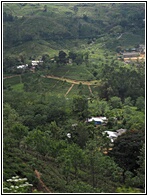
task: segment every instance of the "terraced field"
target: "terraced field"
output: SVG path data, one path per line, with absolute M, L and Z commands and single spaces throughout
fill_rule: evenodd
M 53 94 L 62 95 L 70 97 L 77 94 L 82 94 L 87 96 L 91 96 L 95 90 L 96 88 L 94 87 L 99 87 L 99 82 L 95 80 L 93 81 L 81 81 L 69 79 L 63 77 L 49 76 L 42 76 L 39 80 L 38 78 L 42 91 L 44 88 L 44 92 L 45 92 L 50 95 L 50 94 L 53 95 Z M 8 85 L 11 86 L 12 90 L 21 91 L 25 90 L 24 89 L 24 83 L 26 83 L 26 79 L 25 81 L 24 76 L 22 78 L 20 75 L 13 75 L 15 76 L 10 76 L 6 78 L 4 78 L 4 85 L 7 89 Z M 30 81 L 30 79 L 31 75 L 28 76 L 28 81 Z M 33 74 L 32 76 L 34 76 Z M 98 88 L 97 89 L 98 91 Z

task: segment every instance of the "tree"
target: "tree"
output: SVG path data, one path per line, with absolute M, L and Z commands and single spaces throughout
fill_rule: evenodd
M 59 164 L 60 164 L 62 168 L 64 173 L 66 172 L 67 177 L 65 178 L 69 179 L 68 176 L 71 173 L 69 172 L 74 170 L 75 179 L 76 179 L 78 174 L 78 170 L 83 166 L 84 162 L 84 153 L 82 149 L 76 144 L 72 143 L 74 144 L 71 144 L 67 145 L 67 148 L 61 149 L 58 157 Z
M 44 5 L 44 12 L 47 12 L 47 5 Z
M 145 110 L 145 101 L 144 97 L 141 96 L 137 98 L 136 101 L 135 107 L 136 106 L 138 110 L 143 111 Z
M 3 21 L 6 22 L 11 22 L 15 19 L 14 18 L 11 14 L 7 14 L 5 11 L 3 14 Z
M 24 136 L 27 136 L 28 130 L 28 128 L 23 125 L 19 123 L 15 123 L 12 127 L 11 130 L 14 140 L 15 138 L 18 142 L 18 146 L 19 148 L 19 144 L 21 140 Z
M 81 96 L 75 96 L 73 99 L 73 104 L 72 109 L 74 113 L 78 115 L 79 119 L 83 119 L 87 117 L 88 113 L 88 101 L 85 97 Z
M 141 149 L 144 142 L 144 133 L 140 131 L 129 131 L 120 136 L 115 140 L 113 149 L 110 151 L 108 155 L 114 158 L 115 162 L 124 170 L 123 173 L 123 183 L 125 180 L 125 172 L 128 171 L 135 173 L 135 170 L 138 169 L 139 165 L 137 163 L 138 157 L 140 154 L 140 149 Z
M 125 108 L 124 106 L 124 110 L 123 114 L 124 118 L 124 123 L 127 129 L 132 130 L 143 130 L 143 131 L 145 130 L 145 126 L 144 113 L 140 111 L 136 111 L 136 108 L 131 108 L 133 107 L 126 106 Z
M 77 53 L 75 53 L 71 51 L 70 50 L 68 57 L 70 59 L 72 59 L 72 61 L 75 61 L 77 55 L 75 54 Z
M 139 166 L 140 167 L 136 170 L 136 174 L 138 174 L 132 179 L 134 183 L 135 187 L 138 187 L 144 191 L 145 187 L 145 173 L 146 175 L 145 166 L 145 161 L 146 163 L 145 158 L 145 145 L 144 143 L 140 151 L 140 155 L 138 157 L 137 163 Z
M 88 16 L 85 14 L 83 14 L 83 19 L 86 21 L 88 21 Z
M 4 72 L 9 72 L 13 70 L 11 69 L 15 66 L 19 65 L 20 61 L 19 63 L 18 56 L 14 55 L 10 55 L 5 57 L 4 58 L 4 63 L 3 61 L 4 65 Z
M 71 138 L 73 142 L 77 144 L 82 148 L 84 148 L 86 144 L 86 143 L 88 140 L 90 135 L 89 132 L 88 127 L 83 124 L 85 123 L 79 123 L 74 129 L 72 133 L 72 138 Z
M 26 54 L 27 53 L 23 52 L 19 54 L 19 57 L 18 57 L 21 63 L 25 63 L 27 58 L 26 59 Z
M 126 97 L 124 101 L 124 105 L 127 106 L 133 106 L 133 100 L 132 102 L 131 97 Z
M 45 147 L 46 147 L 44 143 L 43 138 L 44 133 L 41 131 L 37 129 L 35 129 L 30 132 L 28 134 L 25 140 L 27 145 L 33 150 L 35 150 L 40 153 L 44 153 Z
M 5 103 L 3 107 L 3 113 L 4 127 L 5 128 L 9 130 L 10 130 L 12 126 L 16 123 L 20 123 L 21 121 L 21 119 L 19 115 L 16 111 L 16 110 L 11 107 L 8 103 Z M 5 135 L 5 132 L 4 133 Z
M 51 60 L 50 61 L 50 56 L 48 54 L 44 54 L 42 55 L 43 65 L 48 65 L 49 64 Z
M 47 121 L 50 122 L 55 121 L 58 126 L 61 122 L 64 122 L 67 118 L 67 113 L 66 108 L 67 110 L 67 105 L 66 105 L 67 103 L 65 99 L 66 98 L 54 96 L 50 96 L 48 100 L 48 104 L 46 108 L 47 116 Z
M 74 5 L 76 6 L 73 6 L 74 13 L 76 14 L 78 11 L 78 6 Z
M 121 108 L 122 106 L 121 98 L 114 96 L 115 97 L 111 97 L 109 103 L 110 101 L 111 108 Z
M 89 56 L 89 52 L 85 52 L 83 56 L 83 58 L 86 63 L 88 63 Z
M 59 51 L 59 53 L 58 58 L 59 58 L 58 62 L 61 63 L 66 63 L 67 61 L 67 57 L 66 59 L 67 54 L 63 51 Z
M 77 180 L 71 180 L 73 181 L 69 182 L 68 187 L 67 185 L 68 192 L 73 193 L 84 193 L 82 194 L 87 193 L 101 193 L 101 190 L 96 188 L 94 188 L 89 184 L 83 181 Z
M 75 61 L 74 59 L 74 62 L 78 65 L 82 64 L 83 60 L 83 54 L 79 53 L 76 55 Z
M 98 151 L 98 147 L 96 151 L 96 148 L 93 143 L 92 146 L 93 144 L 92 148 L 90 148 L 91 146 L 89 145 L 90 150 L 88 151 L 87 152 L 87 166 L 89 170 L 90 176 L 89 180 L 88 181 L 93 187 L 101 190 L 101 192 L 114 192 L 117 186 L 120 184 L 121 178 L 120 174 L 119 174 L 122 170 L 123 169 L 119 168 L 117 164 L 108 156 L 104 155 L 100 152 Z M 88 150 L 88 148 L 86 149 Z
M 136 100 L 139 96 L 144 96 L 144 83 L 145 85 L 144 78 L 144 69 L 139 69 L 135 68 L 135 69 L 130 68 L 126 68 L 117 63 L 114 60 L 110 62 L 111 63 L 107 62 L 105 63 L 102 69 L 102 73 L 100 75 L 102 80 L 101 97 L 108 99 L 113 96 L 115 96 L 120 97 L 122 101 L 126 98 L 124 97 L 131 97 L 132 100 Z M 136 66 L 134 65 L 133 65 L 134 67 Z M 115 65 L 116 63 L 116 67 Z
M 105 113 L 106 115 L 109 110 L 109 106 L 107 102 L 103 100 L 101 100 L 100 102 L 99 100 L 98 107 L 98 111 L 99 115 L 103 115 L 104 117 Z
M 51 123 L 49 127 L 49 129 L 51 133 L 51 137 L 55 139 L 60 139 L 60 136 L 61 132 L 59 131 L 61 131 L 59 127 L 57 125 L 55 121 L 51 122 Z

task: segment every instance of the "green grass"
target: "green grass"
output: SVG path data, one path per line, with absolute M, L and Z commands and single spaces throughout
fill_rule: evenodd
M 53 95 L 54 94 L 61 95 L 65 95 L 69 88 L 70 88 L 71 84 L 66 82 L 66 81 L 55 80 L 55 79 L 44 78 L 43 80 L 43 84 L 46 89 L 46 93 Z
M 143 36 L 141 31 L 138 32 L 134 33 L 136 34 L 132 33 L 128 33 L 128 32 L 123 34 L 123 35 L 119 41 L 121 46 L 130 48 L 130 47 L 132 48 L 136 46 L 138 44 L 144 44 L 145 40 L 144 41 L 145 37 L 143 33 Z
M 23 90 L 24 84 L 22 83 L 18 84 L 16 84 L 12 86 L 12 88 L 15 92 L 16 91 L 22 92 Z
M 69 65 L 67 66 L 62 66 L 51 69 L 51 74 L 53 74 L 55 76 L 67 78 L 75 80 L 85 81 L 89 80 L 93 80 L 94 78 L 90 71 L 88 71 L 88 68 L 87 70 L 85 65 L 77 65 L 75 66 Z
M 50 57 L 54 57 L 53 56 L 58 54 L 58 51 L 53 47 L 54 45 L 54 42 L 52 46 L 52 43 L 50 44 L 47 42 L 43 40 L 39 40 L 37 41 L 30 41 L 23 44 L 23 48 L 22 45 L 16 46 L 12 48 L 9 50 L 9 54 L 15 54 L 13 55 L 21 54 L 21 53 L 26 55 L 28 58 L 31 57 L 35 56 L 36 59 L 37 57 L 37 59 L 41 57 L 42 55 L 42 54 L 46 53 L 50 55 Z
M 80 86 L 75 84 L 67 96 L 68 97 L 72 97 L 79 94 L 80 95 L 84 95 L 89 97 L 91 95 L 87 85 L 82 85 L 80 88 Z

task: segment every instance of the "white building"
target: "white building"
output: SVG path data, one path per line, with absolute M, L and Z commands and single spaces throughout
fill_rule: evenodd
M 104 131 L 103 134 L 107 133 L 108 136 L 107 137 L 112 141 L 110 142 L 114 142 L 114 141 L 118 136 L 119 135 L 115 132 L 109 131 Z
M 110 142 L 114 142 L 115 139 L 117 139 L 117 137 L 121 135 L 127 131 L 126 129 L 122 129 L 121 127 L 121 129 L 114 131 L 116 132 L 110 131 L 105 131 L 101 134 L 105 135 L 106 132 L 108 136 L 107 137 L 112 141 Z
M 94 122 L 95 125 L 97 125 L 105 123 L 107 120 L 107 118 L 105 117 L 92 117 L 90 118 L 89 118 L 85 121 L 88 122 Z
M 36 66 L 41 63 L 42 63 L 44 62 L 40 60 L 38 61 L 33 60 L 32 62 L 32 66 Z
M 28 64 L 24 65 L 21 65 L 17 66 L 17 69 L 23 69 L 28 67 Z

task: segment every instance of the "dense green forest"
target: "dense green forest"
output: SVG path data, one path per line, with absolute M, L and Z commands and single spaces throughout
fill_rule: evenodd
M 145 3 L 140 3 L 31 3 L 3 3 L 3 193 L 10 193 L 135 193 L 145 193 L 145 58 L 126 61 L 122 58 L 117 58 L 125 51 L 139 50 L 140 46 L 145 44 Z M 101 117 L 100 123 L 90 122 L 91 117 Z M 118 136 L 112 140 L 106 131 Z M 38 62 L 34 67 L 33 62 Z M 119 131 L 125 132 L 119 135 Z

